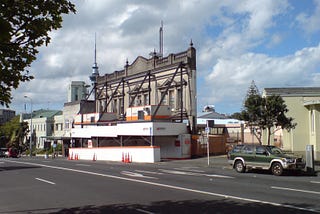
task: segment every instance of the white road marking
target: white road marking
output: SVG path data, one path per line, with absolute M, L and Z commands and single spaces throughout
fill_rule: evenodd
M 155 172 L 151 171 L 139 170 L 134 170 L 137 172 L 145 173 L 150 174 L 161 175 L 164 173 Z
M 148 214 L 155 214 L 152 212 L 141 209 L 136 209 L 137 211 Z
M 186 172 L 182 171 L 172 170 L 160 169 L 158 170 L 166 173 L 174 174 L 185 175 L 192 175 L 195 173 L 190 172 Z
M 148 176 L 144 176 L 143 174 L 127 171 L 121 171 L 121 174 L 128 176 L 136 177 L 145 178 L 157 179 L 158 178 Z
M 314 194 L 320 194 L 320 192 L 305 190 L 297 189 L 289 188 L 281 187 L 271 186 L 272 189 L 286 190 L 291 191 L 300 192 Z
M 92 175 L 110 178 L 115 179 L 128 181 L 145 184 L 172 189 L 191 192 L 201 194 L 212 196 L 225 198 L 235 200 L 245 201 L 248 202 L 264 204 L 280 207 L 284 207 L 294 209 L 313 212 L 318 212 L 317 210 L 313 209 L 284 204 L 274 202 L 270 202 L 263 200 L 254 199 L 241 197 L 230 195 L 211 192 L 193 189 L 182 187 L 170 185 L 159 183 L 148 181 L 129 178 L 116 176 L 105 174 L 81 170 L 56 166 L 51 166 L 47 165 L 28 162 L 10 161 L 8 159 L 8 162 L 12 162 L 21 164 L 37 166 L 55 169 L 74 172 Z
M 4 164 L 4 162 L 0 162 L 0 164 Z
M 179 170 L 183 170 L 187 171 L 194 172 L 204 173 L 206 171 L 200 170 L 195 169 L 195 167 L 182 167 L 180 168 L 175 168 L 173 169 Z
M 196 173 L 192 172 L 180 171 L 174 170 L 158 169 L 161 171 L 167 173 L 173 174 L 186 175 L 201 176 L 213 177 L 222 178 L 233 178 L 235 177 L 221 175 L 213 174 L 208 174 Z
M 38 178 L 34 178 L 37 180 L 47 183 L 54 185 L 55 185 L 55 183 L 44 179 Z
M 92 165 L 86 164 L 75 164 L 78 166 L 88 166 L 88 167 Z
M 311 183 L 320 184 L 320 181 L 310 181 Z

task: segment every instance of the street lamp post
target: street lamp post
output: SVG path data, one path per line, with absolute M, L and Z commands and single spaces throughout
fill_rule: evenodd
M 30 151 L 30 157 L 32 157 L 32 137 L 33 133 L 32 120 L 33 115 L 32 112 L 32 101 L 31 97 L 29 97 L 25 95 L 24 97 L 30 99 L 30 109 L 31 113 L 30 122 L 30 143 L 29 147 Z

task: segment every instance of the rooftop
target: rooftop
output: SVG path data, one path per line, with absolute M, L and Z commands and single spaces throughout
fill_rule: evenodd
M 266 96 L 274 94 L 276 95 L 285 96 L 320 96 L 320 87 L 288 87 L 286 88 L 265 88 L 263 92 L 263 95 L 267 95 Z

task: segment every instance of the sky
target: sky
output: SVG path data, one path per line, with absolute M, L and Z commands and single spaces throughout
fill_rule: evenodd
M 63 27 L 50 33 L 52 42 L 47 46 L 41 47 L 37 59 L 28 69 L 35 79 L 29 82 L 20 84 L 19 88 L 13 92 L 13 99 L 10 107 L 18 113 L 30 111 L 30 100 L 24 98 L 25 94 L 32 99 L 33 110 L 41 109 L 51 109 L 62 110 L 64 104 L 67 100 L 67 89 L 71 81 L 84 81 L 89 85 L 94 59 L 94 42 L 96 33 L 97 59 L 100 75 L 123 69 L 127 58 L 130 65 L 139 55 L 148 58 L 151 51 L 159 49 L 159 29 L 161 21 L 163 21 L 164 56 L 188 50 L 191 39 L 197 52 L 197 107 L 199 112 L 207 105 L 214 105 L 217 112 L 231 114 L 242 110 L 244 98 L 253 79 L 261 93 L 263 88 L 278 87 L 320 87 L 320 0 L 241 0 L 237 1 L 231 0 L 164 0 L 160 1 L 142 0 L 72 0 L 76 7 L 77 13 L 64 16 Z

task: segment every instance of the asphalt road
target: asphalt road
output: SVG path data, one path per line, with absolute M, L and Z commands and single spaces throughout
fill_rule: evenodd
M 227 163 L 225 157 L 211 158 L 209 167 L 205 158 L 193 160 L 177 161 L 168 161 L 152 164 L 123 163 L 98 161 L 71 161 L 63 158 L 53 159 L 47 159 L 36 157 L 31 158 L 25 157 L 17 159 L 0 159 L 0 213 L 254 213 L 305 213 L 320 212 L 320 180 L 319 176 L 289 174 L 278 177 L 264 171 L 258 171 L 241 174 L 235 172 Z

